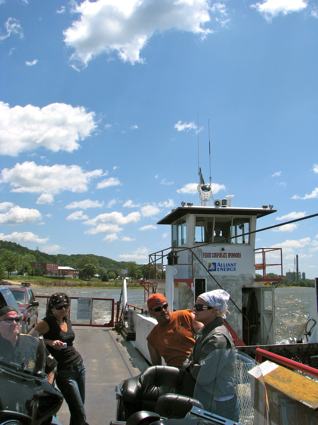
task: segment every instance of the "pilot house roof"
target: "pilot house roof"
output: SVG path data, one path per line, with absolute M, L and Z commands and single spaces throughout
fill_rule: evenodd
M 227 207 L 194 206 L 190 206 L 184 206 L 178 207 L 174 209 L 156 224 L 172 224 L 188 214 L 199 215 L 208 215 L 212 216 L 217 215 L 222 215 L 229 216 L 227 215 L 242 216 L 255 216 L 258 218 L 271 214 L 278 211 L 267 206 L 260 208 L 249 208 Z

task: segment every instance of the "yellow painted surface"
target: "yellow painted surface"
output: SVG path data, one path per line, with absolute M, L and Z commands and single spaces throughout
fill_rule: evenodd
M 297 373 L 285 368 L 279 365 L 276 369 L 265 375 L 259 380 L 263 380 L 266 384 L 271 386 L 282 393 L 291 398 L 313 409 L 318 409 L 318 382 L 313 381 Z

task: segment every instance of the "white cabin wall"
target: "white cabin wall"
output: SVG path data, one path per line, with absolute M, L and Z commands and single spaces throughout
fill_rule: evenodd
M 150 332 L 157 323 L 157 320 L 149 316 L 143 315 L 134 311 L 133 319 L 135 328 L 136 335 L 135 346 L 144 357 L 151 363 L 151 361 L 148 349 L 147 341 L 147 337 Z
M 255 218 L 254 216 L 250 218 L 250 231 L 253 232 L 256 230 L 256 216 Z M 250 246 L 255 250 L 256 233 L 252 233 L 251 235 L 250 233 Z
M 186 218 L 187 228 L 187 245 L 188 247 L 192 247 L 194 245 L 195 233 L 195 223 L 196 219 L 195 215 L 188 214 Z

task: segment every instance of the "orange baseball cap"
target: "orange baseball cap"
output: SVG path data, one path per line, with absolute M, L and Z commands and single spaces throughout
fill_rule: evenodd
M 157 306 L 168 303 L 167 302 L 167 298 L 162 294 L 160 293 L 157 293 L 153 294 L 148 298 L 147 303 L 149 309 L 152 309 Z

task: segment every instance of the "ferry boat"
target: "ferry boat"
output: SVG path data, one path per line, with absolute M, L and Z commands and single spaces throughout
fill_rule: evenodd
M 229 311 L 227 325 L 234 339 L 239 355 L 237 365 L 238 381 L 237 390 L 241 407 L 240 423 L 257 425 L 261 423 L 286 425 L 313 424 L 318 420 L 318 354 L 317 333 L 317 281 L 315 290 L 316 296 L 308 323 L 303 336 L 297 335 L 288 343 L 275 344 L 275 290 L 283 275 L 282 248 L 256 248 L 255 244 L 258 220 L 276 212 L 272 205 L 250 208 L 232 206 L 230 197 L 215 200 L 212 206 L 207 204 L 211 194 L 211 184 L 207 185 L 201 180 L 198 188 L 202 205 L 183 203 L 158 221 L 158 225 L 170 225 L 172 245 L 149 255 L 149 270 L 155 276 L 141 282 L 145 289 L 145 302 L 150 292 L 161 292 L 165 294 L 171 309 L 191 309 L 197 297 L 203 292 L 220 288 L 230 293 Z M 135 346 L 150 363 L 146 337 L 157 322 L 145 312 L 140 312 L 135 308 L 130 310 L 126 297 L 126 286 L 124 282 L 124 302 L 126 317 L 126 336 L 134 341 Z M 248 359 L 256 359 L 256 363 L 244 361 L 244 354 L 248 354 Z M 251 390 L 251 381 L 256 389 Z M 298 372 L 291 372 L 292 368 Z
M 145 288 L 145 301 L 151 291 L 161 292 L 165 294 L 172 309 L 191 309 L 197 297 L 200 293 L 219 288 L 225 289 L 231 296 L 229 304 L 228 325 L 237 345 L 250 354 L 255 355 L 255 346 L 266 346 L 277 354 L 289 352 L 291 356 L 302 358 L 311 365 L 317 365 L 318 318 L 317 313 L 317 289 L 308 321 L 309 327 L 304 326 L 305 336 L 297 335 L 285 344 L 277 344 L 275 340 L 275 290 L 283 276 L 282 248 L 255 248 L 258 220 L 277 211 L 272 205 L 250 208 L 232 206 L 231 197 L 215 200 L 213 205 L 208 205 L 211 194 L 211 184 L 205 184 L 200 171 L 201 176 L 198 191 L 200 195 L 201 205 L 184 202 L 158 221 L 158 225 L 169 225 L 171 232 L 171 247 L 149 254 L 149 269 L 154 277 L 142 282 Z M 150 361 L 146 341 L 146 337 L 155 324 L 155 320 L 150 317 L 135 310 L 131 313 L 129 327 L 136 340 L 136 347 Z

